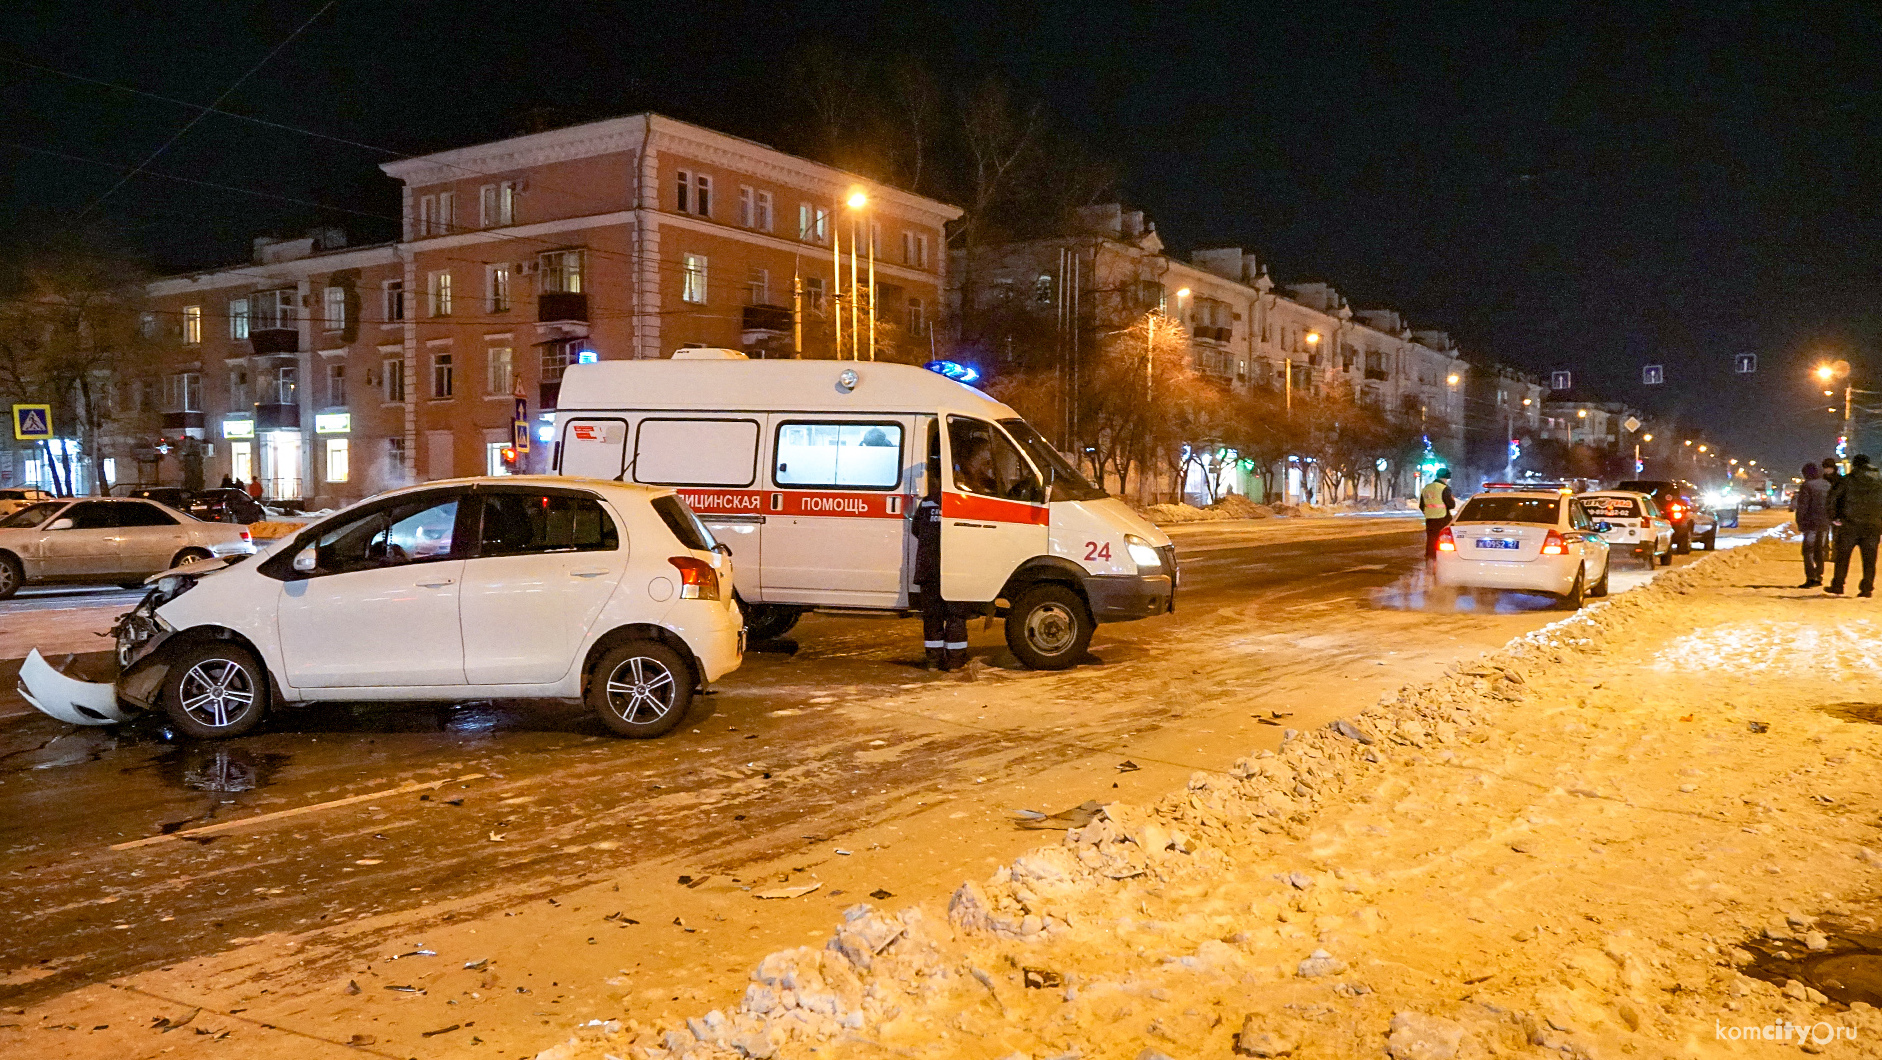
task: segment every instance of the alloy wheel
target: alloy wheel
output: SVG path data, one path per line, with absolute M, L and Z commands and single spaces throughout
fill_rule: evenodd
M 609 710 L 628 724 L 645 725 L 659 721 L 672 710 L 680 688 L 672 672 L 659 660 L 644 656 L 632 656 L 622 661 L 608 678 L 606 685 L 606 701 Z
M 243 717 L 254 703 L 256 690 L 254 677 L 240 663 L 224 658 L 209 658 L 196 663 L 186 672 L 178 686 L 181 708 L 192 718 L 204 726 L 222 728 Z

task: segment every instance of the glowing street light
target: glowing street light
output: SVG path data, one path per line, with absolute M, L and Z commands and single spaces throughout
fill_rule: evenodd
M 1447 375 L 1447 384 L 1451 386 L 1456 386 L 1460 381 L 1460 375 L 1454 372 Z
M 1587 418 L 1589 412 L 1585 409 L 1578 409 L 1577 414 L 1578 418 Z
M 1310 331 L 1304 337 L 1305 342 L 1310 346 L 1316 345 L 1321 341 L 1321 337 L 1318 332 Z
M 1697 451 L 1701 453 L 1707 452 L 1709 447 L 1706 445 L 1702 444 L 1697 447 Z
M 1653 441 L 1654 436 L 1650 433 L 1643 435 L 1642 441 L 1649 442 Z
M 1191 293 L 1191 289 L 1187 287 L 1182 287 L 1176 293 L 1178 300 L 1189 297 Z
M 861 190 L 853 191 L 846 201 L 848 208 L 860 210 L 868 204 L 868 199 L 865 193 Z

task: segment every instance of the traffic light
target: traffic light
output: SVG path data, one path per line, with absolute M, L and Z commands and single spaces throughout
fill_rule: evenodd
M 501 461 L 506 472 L 511 473 L 517 471 L 519 454 L 517 449 L 513 446 L 504 446 L 501 451 Z

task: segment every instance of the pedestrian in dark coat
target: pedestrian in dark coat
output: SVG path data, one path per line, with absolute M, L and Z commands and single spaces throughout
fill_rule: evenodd
M 1830 486 L 1816 463 L 1806 463 L 1802 469 L 1804 482 L 1797 490 L 1792 503 L 1795 525 L 1801 536 L 1806 581 L 1799 588 L 1821 587 L 1832 527 L 1829 502 Z
M 1882 542 L 1882 476 L 1865 454 L 1852 458 L 1850 470 L 1839 487 L 1832 493 L 1831 516 L 1840 533 L 1835 543 L 1835 564 L 1832 582 L 1826 589 L 1828 594 L 1841 595 L 1844 591 L 1852 552 L 1861 551 L 1863 571 L 1858 597 L 1872 598 L 1875 582 L 1878 544 Z

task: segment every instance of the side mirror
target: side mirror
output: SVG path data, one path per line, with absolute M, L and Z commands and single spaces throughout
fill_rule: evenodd
M 717 542 L 714 546 L 713 551 L 724 556 L 729 557 L 733 556 L 733 551 L 729 544 L 722 542 Z
M 313 573 L 317 567 L 317 554 L 315 546 L 310 545 L 304 548 L 296 554 L 292 562 L 292 569 L 297 572 L 304 573 Z
M 72 529 L 75 525 L 74 519 L 68 517 L 63 517 L 53 521 L 44 528 L 47 530 L 52 531 Z
M 1600 533 L 1605 533 L 1611 530 L 1611 524 L 1604 521 L 1594 523 L 1595 530 Z

